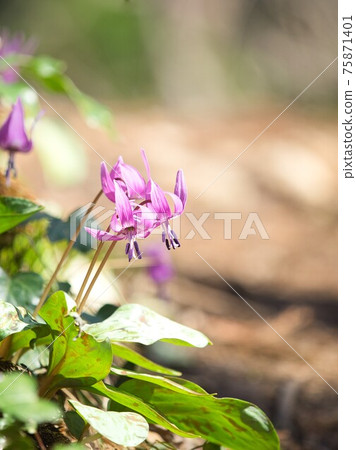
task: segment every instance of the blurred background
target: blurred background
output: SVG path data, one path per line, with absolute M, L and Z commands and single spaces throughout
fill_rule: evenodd
M 183 370 L 184 375 L 221 396 L 235 396 L 256 403 L 267 412 L 278 429 L 284 449 L 337 449 L 337 395 L 238 295 L 242 296 L 336 390 L 337 378 L 337 64 L 332 65 L 258 138 L 260 134 L 337 56 L 337 1 L 328 0 L 227 0 L 163 1 L 121 0 L 0 1 L 0 27 L 35 38 L 38 52 L 66 61 L 68 75 L 85 92 L 109 107 L 114 115 L 111 131 L 90 128 L 70 102 L 50 94 L 43 96 L 87 142 L 89 146 L 43 102 L 46 113 L 34 133 L 35 152 L 17 157 L 20 184 L 60 218 L 92 200 L 100 186 L 99 165 L 103 157 L 111 166 L 121 153 L 126 161 L 144 170 L 139 151 L 145 147 L 155 179 L 167 190 L 173 190 L 176 169 L 183 168 L 190 193 L 186 210 L 198 218 L 204 213 L 210 213 L 203 225 L 210 238 L 205 240 L 197 233 L 190 240 L 186 238 L 193 226 L 186 216 L 180 222 L 182 248 L 163 257 L 157 256 L 157 246 L 147 249 L 148 259 L 136 263 L 106 291 L 98 303 L 141 302 L 207 334 L 215 345 L 205 350 L 179 348 L 174 354 L 162 344 L 154 346 L 150 357 Z M 239 238 L 250 212 L 257 213 L 270 239 L 262 239 L 258 231 L 244 239 Z M 97 294 L 127 266 L 119 249 L 97 289 Z M 240 212 L 243 218 L 232 222 L 232 239 L 224 239 L 222 220 L 214 220 L 215 212 Z M 151 261 L 171 267 L 159 281 L 147 268 Z M 74 291 L 84 275 L 79 264 L 71 281 Z M 220 177 L 216 178 L 235 158 L 239 157 Z M 153 236 L 151 242 L 159 242 L 159 236 Z

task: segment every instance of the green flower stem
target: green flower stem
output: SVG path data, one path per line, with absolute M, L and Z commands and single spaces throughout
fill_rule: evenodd
M 75 242 L 78 236 L 88 217 L 96 205 L 99 199 L 102 194 L 102 190 L 101 189 L 94 199 L 91 206 L 87 211 L 81 220 L 75 232 L 71 238 L 66 249 L 63 254 L 53 274 L 46 287 L 34 312 L 33 317 L 37 316 L 38 312 L 44 303 L 53 284 L 57 277 L 58 273 L 67 257 Z

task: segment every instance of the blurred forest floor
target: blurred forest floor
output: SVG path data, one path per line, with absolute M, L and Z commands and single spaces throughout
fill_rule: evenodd
M 196 251 L 294 348 L 333 388 L 337 389 L 337 139 L 337 127 L 333 117 L 317 116 L 310 112 L 287 112 L 262 136 L 211 186 L 200 197 L 195 199 L 209 184 L 281 111 L 273 108 L 218 118 L 182 117 L 160 109 L 118 110 L 115 119 L 118 135 L 115 144 L 103 133 L 87 129 L 74 112 L 59 103 L 58 110 L 111 165 L 121 153 L 126 161 L 143 169 L 138 149 L 144 147 L 148 154 L 155 179 L 168 190 L 173 190 L 175 170 L 181 167 L 185 172 L 190 195 L 186 210 L 194 213 L 197 218 L 204 212 L 212 213 L 203 225 L 212 239 L 205 240 L 196 235 L 192 240 L 184 240 L 191 228 L 186 217 L 181 222 L 182 247 L 171 256 L 177 268 L 177 278 L 167 287 L 171 302 L 154 304 L 160 311 L 185 324 L 199 329 L 210 337 L 215 345 L 203 350 L 178 348 L 175 352 L 164 352 L 165 347 L 153 347 L 151 354 L 155 359 L 182 369 L 184 375 L 199 383 L 211 392 L 218 392 L 220 396 L 235 396 L 256 403 L 268 413 L 280 433 L 283 448 L 293 450 L 337 449 L 337 395 L 228 285 L 198 256 Z M 87 146 L 88 174 L 85 182 L 75 187 L 60 188 L 48 183 L 39 171 L 36 154 L 18 158 L 19 171 L 23 180 L 39 199 L 61 205 L 65 214 L 92 200 L 98 190 L 100 157 Z M 270 240 L 262 240 L 258 234 L 243 240 L 238 239 L 249 212 L 257 212 L 269 236 Z M 143 273 L 139 272 L 133 287 L 130 283 L 131 274 L 123 276 L 122 289 L 134 299 L 143 297 L 154 293 Z M 213 219 L 214 212 L 241 212 L 243 219 L 232 223 L 232 240 L 223 240 L 223 221 Z

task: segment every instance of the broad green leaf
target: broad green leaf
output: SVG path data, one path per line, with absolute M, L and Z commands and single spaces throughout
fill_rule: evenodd
M 52 341 L 52 339 L 50 327 L 45 324 L 39 323 L 38 325 L 30 329 L 26 329 L 13 335 L 9 352 L 10 355 L 14 353 L 20 349 L 26 349 L 30 348 L 34 346 L 34 344 L 39 345 L 48 346 Z
M 86 324 L 83 328 L 87 333 L 92 335 L 98 340 L 110 339 L 111 343 L 124 342 L 134 342 L 149 345 L 161 340 L 179 345 L 185 345 L 199 347 L 204 347 L 210 343 L 209 339 L 203 334 L 197 331 L 177 323 L 158 314 L 146 307 L 136 304 L 128 304 L 118 308 L 115 313 L 103 322 L 94 324 Z
M 119 357 L 136 365 L 151 371 L 169 375 L 173 375 L 177 376 L 181 375 L 181 373 L 172 369 L 167 368 L 156 363 L 155 363 L 132 349 L 121 344 L 112 344 L 112 350 L 114 355 Z
M 160 376 L 154 375 L 135 372 L 119 368 L 111 367 L 111 373 L 117 375 L 149 382 L 166 388 L 179 393 L 196 396 L 199 395 L 204 395 L 188 388 L 176 382 L 171 379 Z
M 37 387 L 35 379 L 26 374 L 20 373 L 13 373 L 0 376 L 0 394 L 1 398 L 0 407 L 1 411 L 24 423 L 34 431 L 39 423 L 48 422 L 52 422 L 60 418 L 60 411 L 58 406 L 53 403 L 38 397 L 37 392 Z
M 70 314 L 74 312 L 75 308 L 75 302 L 65 293 L 59 290 L 49 298 L 40 310 L 39 314 L 52 329 L 53 343 L 50 347 L 50 362 L 48 370 L 48 377 L 47 390 L 51 390 L 66 386 L 74 386 L 78 387 L 91 385 L 106 377 L 110 370 L 112 359 L 111 345 L 108 341 L 98 342 L 91 336 L 81 330 L 74 318 Z
M 142 400 L 134 394 L 130 394 L 121 391 L 121 387 L 117 388 L 107 385 L 102 382 L 100 382 L 90 387 L 86 387 L 85 389 L 95 394 L 104 396 L 110 399 L 114 402 L 124 407 L 124 410 L 131 410 L 143 415 L 151 422 L 160 425 L 169 430 L 184 437 L 196 437 L 197 435 L 180 429 L 167 419 L 161 412 Z
M 120 385 L 120 392 L 133 395 L 140 398 L 147 404 L 156 409 L 181 430 L 187 431 L 201 436 L 210 442 L 233 449 L 256 450 L 274 450 L 279 449 L 279 440 L 271 422 L 262 410 L 250 403 L 241 400 L 230 398 L 216 398 L 212 396 L 198 396 L 194 397 L 178 393 L 173 394 L 170 390 L 139 380 L 130 380 Z
M 24 198 L 8 197 L 0 196 L 0 234 L 16 226 L 28 218 L 32 215 L 44 208 Z
M 32 312 L 37 304 L 41 295 L 43 286 L 43 279 L 39 274 L 32 272 L 19 272 L 10 278 L 0 267 L 0 298 L 2 298 L 6 301 L 16 306 L 20 306 L 24 307 Z
M 21 307 L 17 307 L 9 303 L 0 300 L 0 340 L 2 340 L 8 336 L 22 331 L 23 330 L 28 329 L 43 326 L 33 318 L 25 309 Z
M 116 444 L 126 446 L 137 446 L 147 438 L 149 430 L 148 424 L 144 418 L 139 414 L 127 412 L 121 412 L 103 411 L 97 408 L 84 405 L 77 401 L 69 400 L 69 402 L 81 416 L 88 423 L 98 432 L 103 436 Z
M 63 323 L 63 319 L 69 316 L 69 314 L 75 311 L 76 305 L 73 299 L 69 295 L 62 291 L 58 291 L 49 297 L 41 308 L 39 314 L 46 322 L 51 328 L 54 331 L 62 332 L 64 328 Z

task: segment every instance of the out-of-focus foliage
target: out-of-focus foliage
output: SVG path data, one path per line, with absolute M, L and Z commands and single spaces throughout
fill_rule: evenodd
M 21 434 L 21 430 L 26 431 L 32 434 L 36 431 L 38 424 L 45 422 L 54 422 L 60 418 L 60 409 L 56 404 L 44 399 L 39 398 L 37 394 L 37 384 L 35 378 L 23 373 L 13 373 L 0 376 L 0 389 L 1 397 L 0 410 L 3 414 L 0 420 L 0 435 L 6 437 L 9 435 L 11 440 L 13 432 L 13 425 L 17 426 L 18 439 L 26 436 Z M 19 448 L 23 448 L 19 443 Z
M 261 0 L 255 3 L 249 0 L 205 1 L 194 1 L 194 8 L 182 2 L 171 2 L 156 0 L 151 2 L 78 0 L 74 2 L 67 0 L 51 4 L 38 0 L 25 4 L 19 0 L 14 0 L 5 4 L 2 14 L 6 23 L 23 29 L 39 38 L 41 53 L 48 53 L 64 59 L 69 63 L 71 76 L 89 93 L 104 98 L 130 99 L 134 101 L 157 100 L 175 107 L 189 102 L 189 96 L 199 96 L 199 100 L 218 102 L 230 107 L 241 101 L 275 98 L 293 98 L 336 57 L 337 24 L 334 19 L 337 14 L 336 3 L 331 0 L 301 1 L 297 3 L 291 0 Z M 302 101 L 332 105 L 336 104 L 335 73 L 320 81 Z M 23 14 L 17 14 L 20 7 Z M 39 21 L 39 16 L 47 19 Z
M 71 218 L 65 221 L 42 212 L 36 213 L 41 207 L 25 199 L 0 197 L 0 211 L 3 204 L 3 223 L 8 225 L 8 231 L 0 236 L 0 298 L 17 306 L 24 306 L 32 312 L 37 304 L 43 288 L 43 280 L 49 279 L 52 270 L 55 266 L 59 256 L 70 239 L 73 229 L 71 229 Z M 86 254 L 91 250 L 89 235 L 82 230 L 79 235 L 73 249 Z M 58 279 L 57 284 L 59 288 L 69 291 L 71 285 L 65 280 Z M 72 228 L 77 226 L 83 215 L 79 210 L 72 222 Z M 88 225 L 93 221 L 88 220 Z M 25 222 L 18 225 L 20 221 Z

